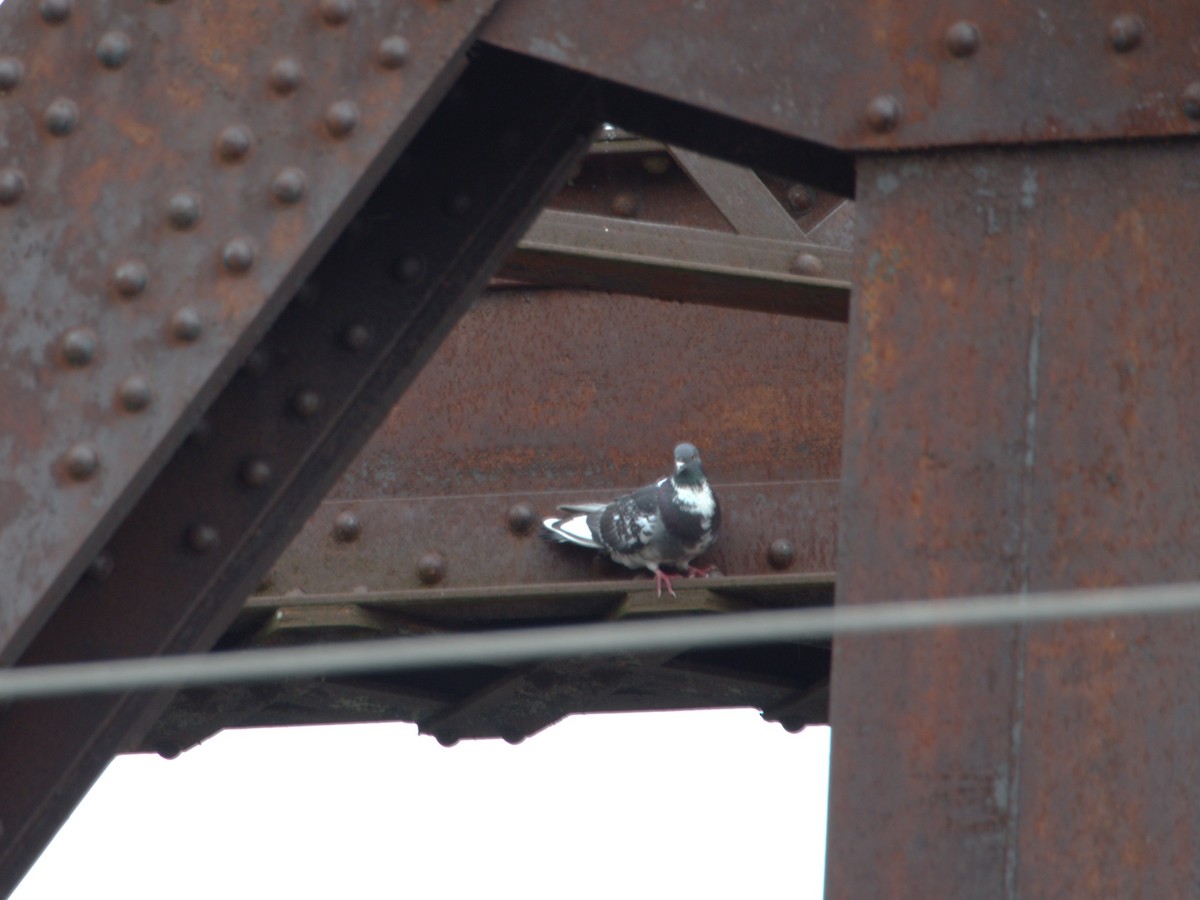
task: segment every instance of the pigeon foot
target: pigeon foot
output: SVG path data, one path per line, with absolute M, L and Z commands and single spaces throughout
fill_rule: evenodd
M 673 589 L 671 582 L 671 576 L 657 569 L 654 572 L 657 591 L 657 596 L 661 598 L 664 583 L 668 592 L 673 596 L 677 596 Z

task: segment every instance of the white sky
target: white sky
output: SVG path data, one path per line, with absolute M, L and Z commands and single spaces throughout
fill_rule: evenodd
M 406 724 L 316 727 L 225 732 L 171 762 L 154 756 L 120 757 L 112 764 L 13 895 L 13 900 L 58 900 L 68 897 L 174 898 L 389 898 L 404 897 L 641 898 L 822 897 L 830 729 L 814 727 L 794 736 L 749 710 L 575 716 L 513 747 L 499 741 L 465 741 L 448 750 Z

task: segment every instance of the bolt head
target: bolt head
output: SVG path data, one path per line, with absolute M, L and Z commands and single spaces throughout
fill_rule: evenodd
M 328 25 L 333 26 L 343 25 L 350 19 L 354 10 L 354 0 L 320 0 L 319 7 L 320 18 Z
M 525 535 L 530 533 L 538 522 L 537 509 L 530 503 L 522 501 L 513 505 L 508 512 L 507 519 L 509 529 L 516 535 Z
M 305 195 L 307 183 L 306 175 L 301 168 L 288 166 L 279 171 L 272 182 L 272 194 L 277 201 L 284 204 L 293 204 L 299 202 Z
M 177 311 L 172 317 L 170 327 L 172 337 L 181 342 L 188 343 L 198 340 L 203 330 L 203 323 L 199 314 L 193 308 L 184 308 Z
M 869 128 L 873 131 L 881 134 L 893 131 L 899 124 L 902 113 L 902 109 L 898 99 L 890 95 L 881 95 L 872 99 L 866 107 L 865 116 Z
M 148 283 L 148 271 L 146 265 L 139 261 L 127 261 L 120 264 L 114 271 L 113 282 L 115 289 L 122 297 L 131 298 L 138 296 L 144 291 Z
M 807 253 L 803 253 L 795 257 L 788 267 L 793 274 L 809 277 L 818 277 L 824 274 L 824 265 L 818 257 L 812 254 Z
M 273 91 L 280 95 L 287 95 L 292 93 L 300 87 L 303 81 L 303 69 L 301 65 L 295 58 L 285 57 L 276 61 L 272 66 L 268 76 L 268 82 Z
M 408 61 L 411 50 L 409 43 L 406 39 L 398 35 L 392 35 L 385 38 L 380 42 L 377 52 L 377 58 L 379 63 L 383 68 L 391 70 L 399 69 Z
M 96 49 L 97 58 L 104 67 L 113 70 L 119 69 L 128 61 L 132 48 L 132 40 L 123 32 L 114 30 L 106 33 L 99 39 Z
M 789 186 L 786 195 L 787 202 L 792 211 L 797 214 L 808 212 L 813 207 L 815 200 L 814 192 L 807 186 L 799 183 Z
M 1122 53 L 1130 52 L 1138 47 L 1142 40 L 1145 29 L 1144 20 L 1137 14 L 1128 13 L 1116 16 L 1110 23 L 1108 29 L 1108 36 L 1111 47 L 1117 52 Z
M 794 564 L 796 555 L 794 545 L 786 539 L 777 539 L 771 543 L 768 552 L 768 562 L 771 567 L 777 570 L 786 570 Z
M 208 553 L 216 549 L 220 542 L 220 535 L 216 528 L 211 525 L 200 523 L 189 528 L 185 536 L 185 543 L 188 549 L 195 553 L 202 554 Z
M 424 274 L 425 266 L 423 259 L 419 256 L 414 254 L 405 254 L 393 266 L 393 274 L 397 281 L 406 285 L 413 284 L 420 280 Z
M 253 488 L 258 488 L 266 485 L 271 478 L 273 473 L 270 464 L 262 458 L 252 458 L 245 461 L 240 468 L 239 477 L 243 485 Z
M 227 163 L 236 163 L 245 159 L 252 150 L 254 139 L 252 131 L 245 125 L 236 124 L 225 127 L 218 135 L 215 147 L 218 158 Z
M 67 473 L 73 480 L 80 481 L 89 479 L 98 471 L 99 459 L 97 451 L 90 443 L 78 443 L 69 448 L 64 457 L 64 462 Z
M 342 333 L 342 343 L 349 351 L 360 352 L 368 347 L 371 342 L 372 336 L 370 329 L 361 323 L 349 325 Z
M 293 396 L 291 404 L 293 412 L 301 418 L 310 418 L 320 412 L 323 402 L 321 395 L 316 390 L 306 389 L 300 391 Z
M 70 330 L 64 335 L 61 346 L 62 355 L 65 361 L 72 366 L 79 367 L 87 365 L 94 359 L 97 343 L 95 333 L 89 328 L 75 328 Z
M 55 25 L 63 23 L 69 19 L 72 5 L 70 0 L 42 0 L 39 4 L 39 12 L 43 20 L 48 24 Z
M 24 65 L 19 59 L 10 56 L 0 57 L 0 94 L 13 90 L 20 85 L 24 76 Z
M 424 585 L 433 585 L 442 581 L 445 577 L 447 569 L 447 562 L 440 553 L 432 552 L 423 555 L 418 562 L 417 571 L 418 578 Z
M 87 576 L 95 581 L 103 581 L 110 577 L 115 567 L 115 561 L 111 552 L 107 550 L 101 550 L 93 559 L 86 571 Z
M 1196 81 L 1187 85 L 1180 94 L 1180 105 L 1184 115 L 1193 120 L 1200 120 L 1200 81 Z
M 192 191 L 178 191 L 168 199 L 166 212 L 168 223 L 174 228 L 181 231 L 192 229 L 200 220 L 203 212 L 201 199 Z
M 328 108 L 325 115 L 325 123 L 328 133 L 336 139 L 342 139 L 348 137 L 358 126 L 360 116 L 358 106 L 351 100 L 340 100 L 331 104 Z
M 975 23 L 968 21 L 958 21 L 951 25 L 947 30 L 945 37 L 946 47 L 951 56 L 958 58 L 967 58 L 972 56 L 978 51 L 981 41 L 981 35 L 978 27 Z
M 362 522 L 357 514 L 349 510 L 338 513 L 335 518 L 333 528 L 333 538 L 340 543 L 349 543 L 357 540 L 362 532 Z
M 135 375 L 129 377 L 122 382 L 118 390 L 119 401 L 124 409 L 130 412 L 139 412 L 144 410 L 150 405 L 152 398 L 152 392 L 150 382 L 143 376 Z
M 63 137 L 72 133 L 78 125 L 79 111 L 77 106 L 72 100 L 65 98 L 57 98 L 47 106 L 44 116 L 44 122 L 48 132 L 54 137 Z
M 636 216 L 640 209 L 640 199 L 633 191 L 620 191 L 613 199 L 611 205 L 612 212 L 618 216 L 626 218 L 632 218 Z
M 222 262 L 226 270 L 233 274 L 243 274 L 247 272 L 253 267 L 256 256 L 255 246 L 249 238 L 239 237 L 229 241 L 222 250 Z
M 13 168 L 0 169 L 0 206 L 9 206 L 18 202 L 24 194 L 26 189 L 26 182 L 23 174 L 20 170 Z

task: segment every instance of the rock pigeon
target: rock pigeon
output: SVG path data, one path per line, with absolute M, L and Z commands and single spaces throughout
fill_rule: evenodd
M 633 569 L 645 567 L 654 572 L 657 591 L 660 597 L 664 586 L 674 596 L 669 575 L 659 569 L 664 564 L 685 571 L 689 577 L 708 574 L 709 569 L 691 567 L 691 561 L 712 546 L 718 535 L 721 517 L 719 503 L 704 474 L 698 449 L 690 443 L 681 443 L 674 450 L 674 473 L 611 502 L 561 505 L 559 509 L 571 515 L 543 519 L 543 526 L 548 538 L 601 551 L 620 564 Z

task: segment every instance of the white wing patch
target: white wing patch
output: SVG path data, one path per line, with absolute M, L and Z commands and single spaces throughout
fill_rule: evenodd
M 568 541 L 590 548 L 600 548 L 588 525 L 586 515 L 579 515 L 564 519 L 546 518 L 543 523 L 546 528 Z

